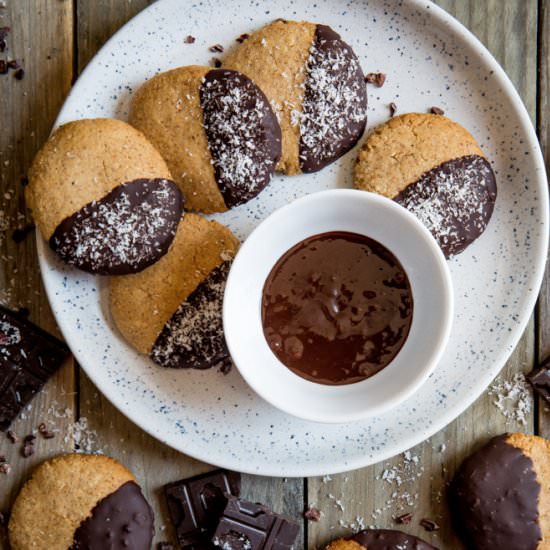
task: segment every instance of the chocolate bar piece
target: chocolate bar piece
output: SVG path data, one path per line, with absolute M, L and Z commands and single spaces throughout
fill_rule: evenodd
M 67 346 L 56 338 L 41 329 L 21 316 L 5 308 L 0 305 L 0 431 L 5 431 L 20 412 L 41 389 L 50 376 L 60 367 L 70 352 Z
M 534 390 L 544 399 L 550 404 L 550 358 L 545 361 L 542 364 L 538 369 L 532 371 L 527 377 Z
M 227 501 L 227 495 L 239 496 L 241 479 L 240 473 L 222 470 L 216 470 L 207 473 L 168 484 L 164 488 L 169 514 L 176 531 L 178 542 L 182 549 L 189 550 L 209 549 L 213 547 L 210 540 Z
M 212 539 L 213 544 L 225 550 L 291 550 L 299 532 L 299 524 L 290 519 L 274 513 L 265 505 L 243 501 L 233 497 L 228 497 L 227 503 Z

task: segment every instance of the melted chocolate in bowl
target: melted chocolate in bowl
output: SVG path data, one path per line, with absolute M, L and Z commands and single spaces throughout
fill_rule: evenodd
M 396 257 L 380 243 L 363 235 L 347 232 L 330 232 L 309 237 L 286 252 L 274 266 L 264 285 L 262 300 L 262 320 L 265 337 L 271 349 L 280 361 L 299 376 L 318 383 L 334 385 L 355 383 L 374 375 L 390 363 L 404 344 L 411 326 L 413 310 L 413 297 L 408 277 Z

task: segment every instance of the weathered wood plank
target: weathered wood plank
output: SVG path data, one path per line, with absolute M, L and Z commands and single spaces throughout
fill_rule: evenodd
M 82 374 L 80 383 L 81 415 L 87 417 L 90 425 L 98 434 L 98 445 L 108 453 L 130 466 L 141 482 L 147 495 L 154 506 L 158 525 L 167 525 L 168 523 L 159 489 L 165 483 L 189 476 L 211 468 L 172 450 L 148 436 L 112 407 L 97 391 L 86 376 Z M 127 20 L 151 2 L 144 0 L 136 0 L 127 3 L 114 0 L 78 0 L 78 64 L 80 72 L 98 48 Z M 243 476 L 243 496 L 254 501 L 265 502 L 279 512 L 300 518 L 303 500 L 303 479 L 285 481 L 278 479 L 271 480 L 255 476 Z M 168 525 L 166 531 L 157 532 L 157 540 L 173 540 L 171 531 Z M 301 540 L 296 547 L 301 547 Z
M 550 4 L 549 0 L 544 0 L 540 2 L 539 26 L 539 36 L 540 40 L 539 47 L 538 130 L 539 137 L 545 158 L 547 170 L 550 174 L 550 32 Z M 537 319 L 538 359 L 540 363 L 550 356 L 550 263 L 547 262 L 545 279 L 542 286 L 537 309 Z M 538 430 L 541 435 L 550 438 L 550 405 L 539 399 Z
M 446 486 L 462 459 L 491 435 L 514 430 L 532 432 L 534 427 L 534 414 L 528 415 L 526 425 L 507 420 L 493 404 L 494 396 L 485 394 L 452 424 L 429 440 L 411 450 L 410 455 L 396 457 L 383 463 L 351 473 L 334 476 L 330 480 L 317 478 L 308 480 L 308 502 L 320 508 L 325 514 L 320 523 L 310 523 L 308 531 L 308 545 L 310 549 L 318 548 L 334 537 L 348 534 L 360 527 L 361 523 L 389 528 L 395 527 L 395 517 L 405 512 L 413 512 L 413 523 L 399 527 L 447 550 L 462 548 L 451 529 L 445 503 Z M 536 94 L 537 0 L 484 1 L 440 0 L 437 3 L 460 20 L 481 39 L 504 67 L 521 93 L 533 120 L 535 116 Z M 534 358 L 534 324 L 531 320 L 516 350 L 501 374 L 501 379 L 510 380 L 515 373 L 530 371 Z M 433 518 L 441 527 L 440 531 L 432 534 L 426 532 L 418 523 L 421 518 Z
M 70 87 L 72 75 L 72 3 L 55 0 L 16 0 L 7 2 L 0 10 L 0 27 L 10 26 L 11 31 L 8 35 L 8 50 L 0 54 L 0 59 L 18 59 L 25 69 L 24 79 L 18 81 L 12 74 L 0 75 L 0 302 L 15 308 L 26 307 L 30 310 L 30 318 L 51 333 L 57 331 L 40 279 L 33 232 L 21 244 L 16 244 L 11 237 L 13 230 L 30 222 L 30 216 L 25 214 L 25 209 L 21 178 L 26 173 L 36 151 L 47 137 L 56 115 Z M 13 430 L 22 437 L 35 430 L 40 422 L 46 421 L 65 435 L 73 417 L 72 412 L 55 419 L 47 411 L 52 408 L 59 409 L 74 408 L 74 366 L 70 360 L 34 400 L 29 410 L 13 424 Z M 8 475 L 0 475 L 0 510 L 7 510 L 20 486 L 32 467 L 47 457 L 72 448 L 72 439 L 60 436 L 47 441 L 39 438 L 36 443 L 36 455 L 25 460 L 20 455 L 21 444 L 12 445 L 4 434 L 0 432 L 0 454 L 4 455 L 13 468 Z

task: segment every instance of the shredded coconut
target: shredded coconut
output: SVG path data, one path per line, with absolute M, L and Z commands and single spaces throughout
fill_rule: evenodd
M 505 380 L 498 378 L 490 387 L 488 393 L 495 397 L 493 403 L 505 418 L 510 421 L 517 422 L 523 425 L 527 424 L 528 417 L 532 409 L 532 398 L 526 377 L 523 373 L 517 373 L 509 380 Z

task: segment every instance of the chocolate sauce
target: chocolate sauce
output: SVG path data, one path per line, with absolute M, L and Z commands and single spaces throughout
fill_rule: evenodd
M 265 336 L 270 347 L 281 362 L 298 375 L 315 382 L 332 385 L 358 382 L 375 374 L 388 365 L 397 354 L 407 338 L 412 320 L 413 300 L 408 278 L 402 266 L 392 253 L 377 241 L 362 235 L 346 232 L 331 232 L 313 236 L 297 244 L 282 256 L 269 274 L 263 290 L 262 305 L 262 319 Z

